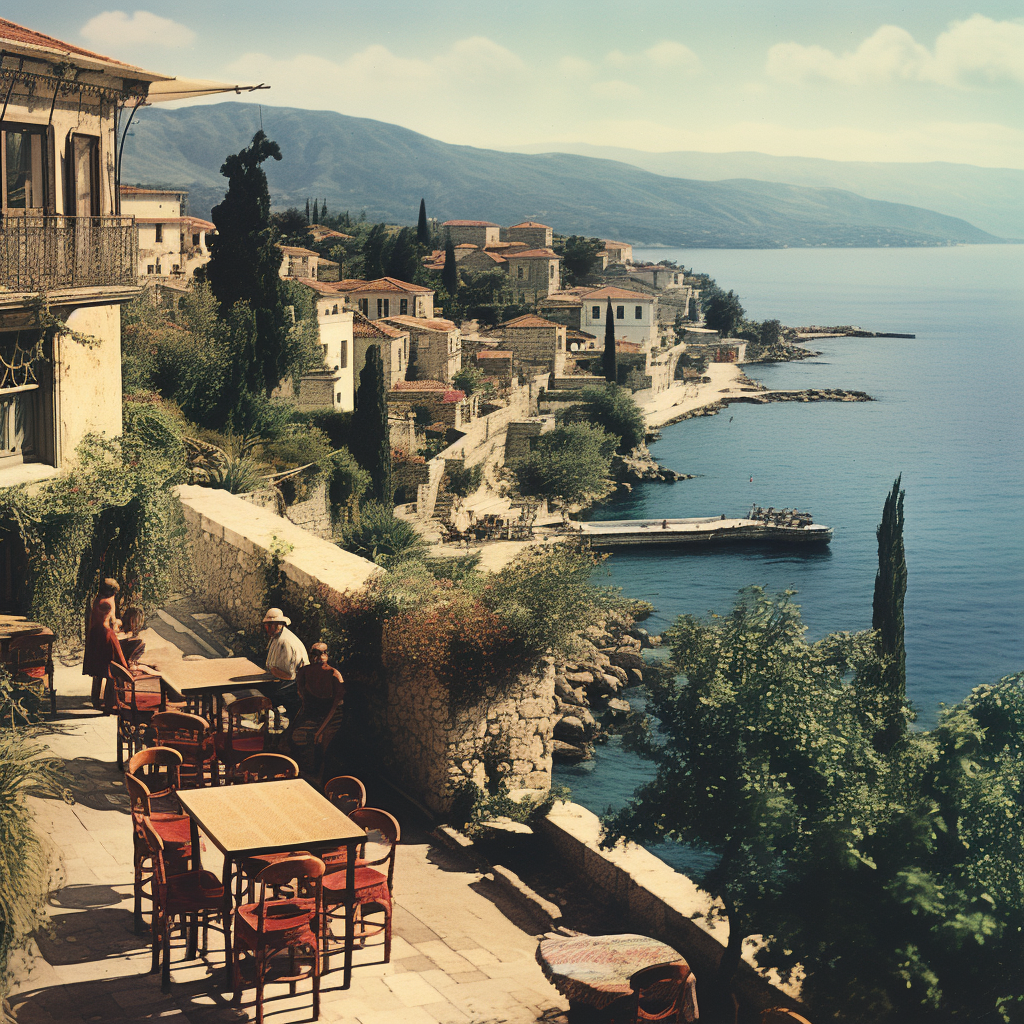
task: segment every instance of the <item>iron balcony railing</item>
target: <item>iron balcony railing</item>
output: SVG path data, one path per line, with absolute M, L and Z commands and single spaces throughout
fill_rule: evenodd
M 133 216 L 74 217 L 59 215 L 30 214 L 26 215 L 3 215 L 0 219 L 0 289 L 16 292 L 41 292 L 61 289 L 112 286 L 132 286 L 137 283 L 138 265 L 138 236 Z

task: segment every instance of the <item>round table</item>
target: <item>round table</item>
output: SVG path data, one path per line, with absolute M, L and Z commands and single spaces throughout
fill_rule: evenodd
M 602 1011 L 618 1000 L 631 995 L 630 977 L 638 971 L 656 964 L 686 962 L 677 951 L 659 940 L 637 934 L 594 935 L 569 936 L 553 935 L 541 939 L 536 956 L 546 978 L 572 1003 L 582 1003 Z M 687 978 L 683 1009 L 684 1020 L 695 1021 L 698 1015 L 693 973 Z

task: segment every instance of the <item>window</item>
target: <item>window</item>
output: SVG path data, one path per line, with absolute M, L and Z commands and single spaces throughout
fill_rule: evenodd
M 0 197 L 5 214 L 43 208 L 48 205 L 48 176 L 50 168 L 50 148 L 47 144 L 46 128 L 29 126 L 7 125 L 0 130 Z
M 600 319 L 601 308 L 597 305 L 592 306 L 592 319 L 596 320 Z
M 337 393 L 336 398 L 336 404 L 340 404 L 342 400 L 342 395 L 341 393 Z
M 400 299 L 400 315 L 408 315 L 408 299 Z
M 200 241 L 201 237 L 200 233 L 192 233 L 192 247 L 199 247 L 201 243 Z
M 338 305 L 334 304 L 332 309 L 331 312 L 334 316 L 338 314 Z
M 624 306 L 620 305 L 616 307 L 616 319 L 624 319 Z
M 389 299 L 377 299 L 377 318 L 390 316 L 389 305 Z
M 520 265 L 517 269 L 517 278 L 521 280 L 524 276 L 524 268 Z
M 640 320 L 643 318 L 643 308 L 640 304 L 635 307 L 635 319 Z
M 34 353 L 40 335 L 30 332 L 0 333 L 0 352 L 3 362 L 0 384 L 0 463 L 39 460 L 53 464 L 55 440 L 49 421 L 53 414 L 51 365 L 47 356 L 38 357 Z M 26 340 L 25 333 L 33 335 Z
M 369 317 L 369 300 L 364 298 L 359 300 L 358 301 L 359 310 L 364 316 Z
M 549 279 L 553 279 L 555 272 L 555 267 L 552 263 L 549 267 Z
M 339 369 L 343 369 L 347 368 L 348 357 L 347 348 L 347 339 L 342 339 L 340 345 L 340 356 Z
M 163 242 L 163 225 L 158 223 L 155 227 L 155 240 L 158 244 Z
M 70 193 L 67 212 L 80 217 L 95 216 L 100 215 L 100 194 L 99 137 L 74 133 L 70 138 L 69 153 L 72 172 L 68 187 Z
M 151 274 L 150 275 L 154 274 L 155 268 L 153 264 L 149 264 L 148 266 L 147 264 L 147 274 Z

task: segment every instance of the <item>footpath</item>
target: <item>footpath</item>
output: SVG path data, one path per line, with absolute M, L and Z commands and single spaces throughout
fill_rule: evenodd
M 154 1021 L 195 1024 L 252 1020 L 255 1000 L 250 964 L 240 1003 L 234 1005 L 223 987 L 224 946 L 218 932 L 210 930 L 210 952 L 188 963 L 179 932 L 171 944 L 171 993 L 162 994 L 159 977 L 150 973 L 149 934 L 135 935 L 132 920 L 133 876 L 131 827 L 123 781 L 115 763 L 115 721 L 91 710 L 88 683 L 80 668 L 57 665 L 58 716 L 40 739 L 65 763 L 75 801 L 29 796 L 38 828 L 49 844 L 54 874 L 46 912 L 47 924 L 36 933 L 27 951 L 15 953 L 9 1001 L 20 1024 L 71 1024 Z M 404 829 L 395 870 L 394 936 L 391 962 L 384 965 L 379 937 L 356 952 L 351 989 L 341 989 L 342 970 L 333 970 L 322 978 L 321 1021 L 354 1024 L 522 1024 L 539 1020 L 564 1022 L 567 1003 L 544 978 L 534 958 L 538 938 L 498 885 L 435 842 L 414 814 L 393 807 L 368 779 L 369 803 L 396 811 Z M 300 982 L 295 997 L 284 984 L 267 985 L 265 1007 L 268 1021 L 277 1024 L 311 1020 L 310 982 Z M 151 649 L 171 642 L 189 659 L 209 654 L 189 635 L 155 616 L 156 630 L 144 631 Z M 220 876 L 222 860 L 212 843 L 203 840 L 202 866 Z

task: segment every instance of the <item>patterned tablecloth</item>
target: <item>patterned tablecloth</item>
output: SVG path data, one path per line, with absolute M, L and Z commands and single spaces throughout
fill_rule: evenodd
M 656 964 L 685 962 L 678 952 L 656 939 L 636 934 L 615 934 L 598 936 L 583 935 L 566 937 L 556 935 L 544 938 L 539 944 L 536 956 L 547 978 L 571 1002 L 583 1003 L 602 1010 L 632 992 L 629 980 L 637 971 Z M 698 1016 L 694 979 L 692 972 L 687 979 L 683 1013 L 686 1021 L 695 1021 Z

